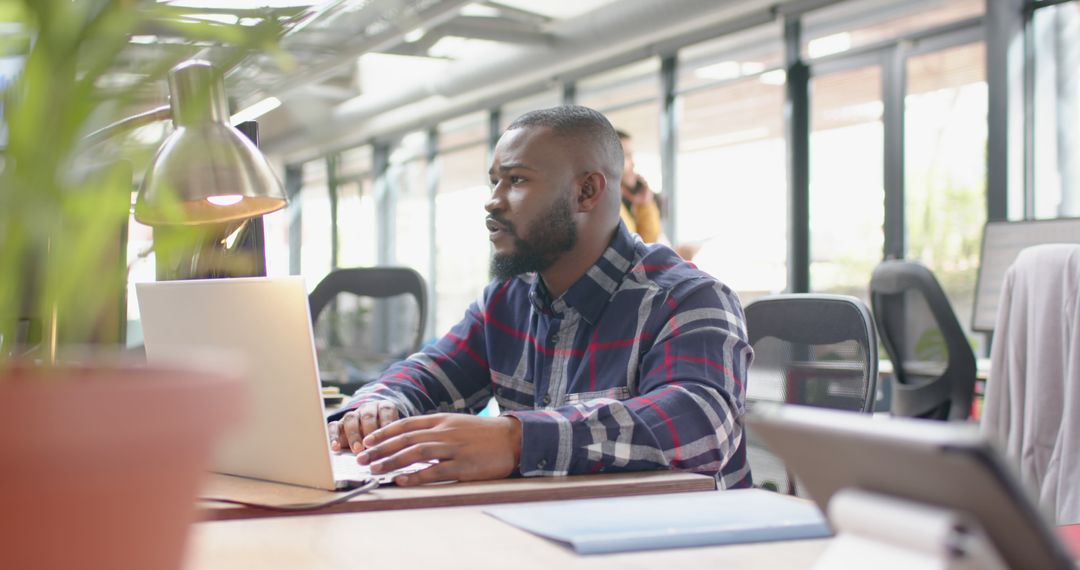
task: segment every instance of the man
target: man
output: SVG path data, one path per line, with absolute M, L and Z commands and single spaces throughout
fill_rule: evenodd
M 439 460 L 432 467 L 394 479 L 398 485 L 504 478 L 516 472 L 526 476 L 672 468 L 715 474 L 722 489 L 749 485 L 743 433 L 744 383 L 751 357 L 738 299 L 728 288 L 685 263 L 665 246 L 648 246 L 634 239 L 619 219 L 622 150 L 615 131 L 602 115 L 585 107 L 567 106 L 531 112 L 513 121 L 496 145 L 490 170 L 492 193 L 486 206 L 495 278 L 458 324 L 436 344 L 391 367 L 379 381 L 363 388 L 330 427 L 332 449 L 350 449 L 377 474 L 420 461 Z M 493 396 L 504 415 L 486 419 L 462 413 L 482 409 Z
M 660 212 L 656 199 L 648 184 L 642 176 L 635 171 L 632 138 L 626 131 L 617 130 L 624 156 L 623 170 L 620 187 L 622 196 L 620 214 L 623 221 L 632 233 L 637 233 L 645 243 L 656 243 L 660 238 L 662 231 Z

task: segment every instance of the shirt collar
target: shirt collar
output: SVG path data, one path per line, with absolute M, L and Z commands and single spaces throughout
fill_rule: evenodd
M 598 260 L 565 292 L 559 298 L 552 300 L 541 278 L 537 275 L 532 284 L 530 291 L 530 299 L 536 309 L 546 313 L 562 314 L 569 308 L 574 308 L 591 326 L 595 324 L 608 302 L 619 286 L 626 273 L 630 268 L 634 257 L 635 240 L 621 220 L 612 241 Z

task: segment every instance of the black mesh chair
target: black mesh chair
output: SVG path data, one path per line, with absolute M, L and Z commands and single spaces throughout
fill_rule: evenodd
M 847 296 L 816 294 L 787 294 L 763 297 L 747 305 L 745 311 L 749 340 L 755 355 L 747 380 L 747 399 L 749 408 L 762 401 L 870 413 L 875 398 L 878 359 L 875 329 L 870 311 L 860 299 Z M 761 487 L 795 493 L 795 483 L 780 460 L 765 448 L 752 432 L 748 432 L 748 453 L 755 484 Z
M 389 365 L 416 351 L 422 346 L 427 318 L 427 293 L 424 278 L 413 269 L 404 267 L 363 267 L 332 270 L 309 295 L 310 312 L 314 330 L 321 376 L 326 384 L 340 386 L 343 392 L 350 393 L 363 384 L 374 379 Z
M 882 342 L 892 362 L 891 413 L 897 416 L 944 420 L 965 420 L 970 414 L 976 376 L 976 364 L 974 354 L 944 292 L 931 271 L 919 263 L 908 261 L 884 261 L 875 268 L 870 285 L 871 302 Z

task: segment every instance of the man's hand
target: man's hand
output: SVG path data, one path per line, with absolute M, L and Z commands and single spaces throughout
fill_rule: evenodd
M 508 477 L 519 464 L 521 445 L 521 426 L 519 420 L 509 416 L 483 418 L 462 414 L 434 414 L 403 419 L 369 434 L 363 441 L 365 451 L 357 456 L 360 465 L 370 465 L 373 474 L 385 473 L 418 462 L 438 460 L 435 464 L 418 472 L 397 477 L 393 480 L 397 485 L 408 486 L 441 481 L 467 481 L 496 479 Z
M 363 442 L 364 438 L 380 428 L 388 426 L 399 419 L 399 412 L 391 402 L 383 401 L 366 402 L 354 410 L 347 413 L 338 421 L 330 422 L 328 427 L 331 449 L 336 452 L 350 449 L 353 453 L 359 453 L 365 449 Z

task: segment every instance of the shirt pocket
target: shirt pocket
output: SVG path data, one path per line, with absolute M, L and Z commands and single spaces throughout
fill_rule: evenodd
M 622 401 L 630 398 L 631 394 L 629 388 L 625 386 L 620 386 L 610 389 L 589 392 L 575 393 L 567 394 L 565 400 L 566 404 L 572 404 L 591 400 L 604 399 L 617 400 Z

